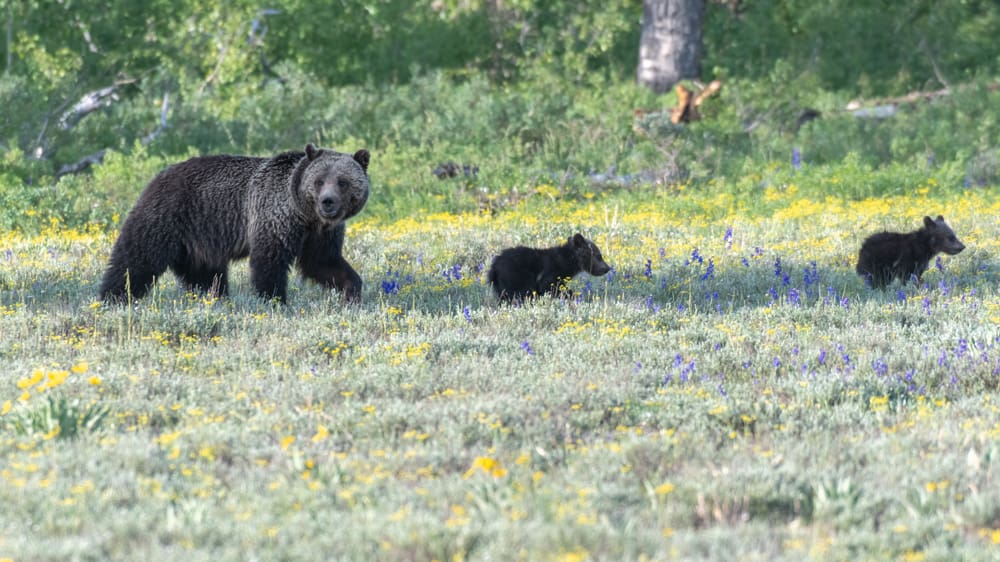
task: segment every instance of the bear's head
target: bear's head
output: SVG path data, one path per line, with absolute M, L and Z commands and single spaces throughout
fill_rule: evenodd
M 928 216 L 924 216 L 924 227 L 931 235 L 931 245 L 935 252 L 943 252 L 950 255 L 954 255 L 959 253 L 965 249 L 964 245 L 957 237 L 952 229 L 945 221 L 942 215 L 938 215 L 936 219 L 932 219 Z
M 352 155 L 324 149 L 319 149 L 309 143 L 305 148 L 305 166 L 299 182 L 299 190 L 303 198 L 304 207 L 311 207 L 320 221 L 329 225 L 337 225 L 354 216 L 363 208 L 368 198 L 370 186 L 367 171 L 371 153 L 364 149 L 359 150 Z
M 569 238 L 568 244 L 573 248 L 578 264 L 581 270 L 596 276 L 601 276 L 609 272 L 611 268 L 604 260 L 599 248 L 591 241 L 587 239 L 579 233 Z

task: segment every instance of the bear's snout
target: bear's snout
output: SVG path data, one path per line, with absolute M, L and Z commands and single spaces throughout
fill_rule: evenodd
M 335 218 L 340 214 L 341 208 L 338 199 L 332 196 L 324 196 L 319 199 L 318 211 L 321 216 L 328 219 Z
M 597 261 L 591 265 L 590 274 L 598 276 L 602 276 L 606 274 L 611 270 L 610 266 L 606 262 L 602 261 Z

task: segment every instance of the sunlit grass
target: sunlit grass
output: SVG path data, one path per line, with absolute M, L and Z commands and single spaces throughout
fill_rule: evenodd
M 733 195 L 676 191 L 644 198 L 603 196 L 587 201 L 563 202 L 540 189 L 537 198 L 502 213 L 420 213 L 399 221 L 360 216 L 348 228 L 347 256 L 366 281 L 362 306 L 351 307 L 310 284 L 292 282 L 288 307 L 259 302 L 250 291 L 245 263 L 234 267 L 231 297 L 222 301 L 181 293 L 168 273 L 146 301 L 127 309 L 96 303 L 96 288 L 115 233 L 100 228 L 68 229 L 56 224 L 38 235 L 0 234 L 0 451 L 0 555 L 16 559 L 143 558 L 463 560 L 710 559 L 898 559 L 990 559 L 1000 549 L 1000 491 L 995 482 L 1000 444 L 1000 271 L 997 264 L 1000 200 L 986 190 L 939 198 L 931 186 L 918 186 L 910 196 L 875 200 L 811 199 L 788 187 L 767 194 L 766 206 L 748 210 Z M 605 277 L 574 280 L 575 298 L 499 307 L 483 279 L 491 258 L 506 246 L 558 244 L 578 230 L 595 240 L 615 270 Z M 873 292 L 852 272 L 859 242 L 874 230 L 915 230 L 924 215 L 943 214 L 969 249 L 935 262 L 920 285 Z

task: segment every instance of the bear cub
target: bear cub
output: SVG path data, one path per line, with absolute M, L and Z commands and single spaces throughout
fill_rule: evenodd
M 594 243 L 578 233 L 568 239 L 566 244 L 550 248 L 538 249 L 521 246 L 505 249 L 494 259 L 488 274 L 488 280 L 497 296 L 501 302 L 521 302 L 530 297 L 547 293 L 553 296 L 558 296 L 564 293 L 564 283 L 580 272 L 586 272 L 592 275 L 601 276 L 609 272 L 611 268 L 604 260 L 600 251 Z
M 869 280 L 873 288 L 882 289 L 894 280 L 898 279 L 904 284 L 912 278 L 918 283 L 922 283 L 922 275 L 928 268 L 930 260 L 939 252 L 954 256 L 966 248 L 940 214 L 935 220 L 925 215 L 923 228 L 909 233 L 881 232 L 869 237 L 862 243 L 855 272 Z
M 303 151 L 290 151 L 269 158 L 226 155 L 200 156 L 174 165 L 160 172 L 143 191 L 122 226 L 100 288 L 100 299 L 112 303 L 142 298 L 167 269 L 172 270 L 184 287 L 224 297 L 228 291 L 228 266 L 231 261 L 249 257 L 251 282 L 259 297 L 286 302 L 289 267 L 296 264 L 303 277 L 341 291 L 347 300 L 359 300 L 363 281 L 342 255 L 346 222 L 363 208 L 369 196 L 369 151 L 362 149 L 351 155 L 307 145 Z

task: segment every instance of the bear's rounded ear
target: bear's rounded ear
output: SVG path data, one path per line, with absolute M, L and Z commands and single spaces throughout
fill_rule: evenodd
M 925 216 L 924 219 L 924 223 L 926 227 L 932 228 L 936 226 L 936 223 L 932 220 L 930 216 Z
M 576 233 L 571 239 L 572 244 L 577 247 L 582 247 L 586 246 L 586 239 L 580 233 Z
M 367 172 L 368 166 L 370 159 L 370 152 L 366 149 L 359 149 L 353 156 L 354 160 L 359 163 L 364 171 Z
M 320 151 L 316 146 L 310 143 L 305 146 L 305 153 L 307 157 L 310 161 L 314 160 Z
M 944 222 L 944 220 L 943 216 L 939 214 L 936 220 L 939 222 Z

